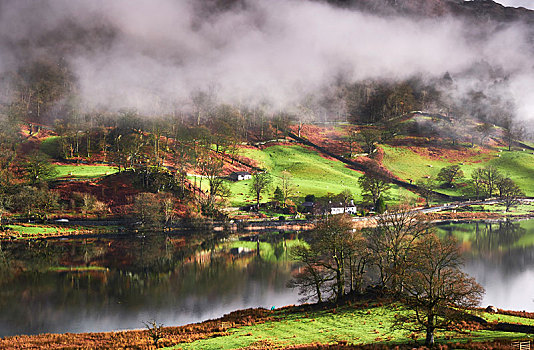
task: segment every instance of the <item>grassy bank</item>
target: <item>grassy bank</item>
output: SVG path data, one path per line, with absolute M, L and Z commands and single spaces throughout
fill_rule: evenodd
M 391 326 L 396 314 L 409 312 L 398 305 L 377 301 L 359 301 L 339 306 L 304 305 L 297 307 L 287 307 L 272 311 L 261 309 L 252 309 L 235 311 L 219 319 L 178 327 L 162 327 L 157 329 L 159 333 L 158 347 L 170 349 L 280 349 L 284 348 L 317 349 L 352 349 L 362 347 L 366 349 L 381 349 L 397 346 L 401 349 L 421 348 L 423 341 L 423 334 L 400 330 L 392 330 Z M 0 338 L 0 349 L 36 348 L 120 348 L 153 349 L 154 343 L 150 330 L 141 330 L 99 333 L 63 334 L 46 334 Z M 464 323 L 459 331 L 438 331 L 435 338 L 441 349 L 496 349 L 511 348 L 511 341 L 519 339 L 530 339 L 527 334 L 514 332 L 492 331 L 490 326 L 485 329 L 478 323 Z M 528 325 L 532 325 L 532 318 L 494 314 L 477 311 L 476 314 L 490 322 L 505 322 Z
M 272 316 L 264 322 L 256 324 L 228 329 L 225 334 L 188 343 L 178 344 L 168 349 L 227 349 L 250 348 L 277 348 L 296 347 L 306 345 L 334 345 L 341 346 L 379 344 L 389 346 L 405 344 L 421 345 L 424 337 L 422 333 L 414 333 L 404 330 L 393 330 L 391 326 L 395 318 L 395 314 L 409 312 L 395 304 L 383 304 L 379 302 L 363 302 L 334 308 L 330 307 L 320 308 L 308 307 L 286 308 L 272 312 Z M 484 341 L 493 341 L 497 339 L 513 339 L 526 338 L 527 334 L 496 331 L 466 327 L 461 332 L 453 331 L 446 331 L 438 332 L 436 336 L 437 343 L 445 344 Z M 483 318 L 487 314 L 489 321 L 500 321 L 531 324 L 532 320 L 519 317 L 504 316 L 500 318 L 490 314 L 482 313 Z

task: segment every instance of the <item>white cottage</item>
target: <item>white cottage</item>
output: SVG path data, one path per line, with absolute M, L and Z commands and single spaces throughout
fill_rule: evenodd
M 237 181 L 248 180 L 252 178 L 252 176 L 249 172 L 243 171 L 237 171 L 239 172 L 234 172 L 229 175 L 230 179 L 234 181 Z

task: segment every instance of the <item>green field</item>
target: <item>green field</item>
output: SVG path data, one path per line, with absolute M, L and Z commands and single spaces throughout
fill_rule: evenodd
M 269 196 L 263 196 L 262 202 L 268 201 L 276 186 L 280 186 L 282 171 L 290 172 L 295 191 L 295 196 L 299 202 L 307 195 L 323 196 L 329 193 L 338 194 L 347 188 L 354 196 L 354 200 L 362 201 L 361 192 L 357 181 L 362 174 L 346 167 L 343 163 L 336 160 L 326 159 L 314 151 L 301 146 L 277 146 L 266 147 L 262 150 L 256 149 L 245 149 L 241 151 L 241 155 L 256 160 L 261 168 L 266 169 L 273 177 L 273 183 Z M 250 180 L 229 183 L 232 193 L 231 204 L 237 206 L 254 203 L 254 197 L 249 194 Z M 407 198 L 413 200 L 418 197 L 412 193 L 402 188 L 394 186 L 389 192 L 391 199 L 396 201 Z
M 66 178 L 87 179 L 96 178 L 115 173 L 118 171 L 116 167 L 104 165 L 57 165 L 56 168 L 57 171 L 56 178 Z
M 273 319 L 266 322 L 250 326 L 229 329 L 226 335 L 175 345 L 173 349 L 235 349 L 247 347 L 280 348 L 302 344 L 377 344 L 392 345 L 400 343 L 414 343 L 408 338 L 409 332 L 401 330 L 392 330 L 391 326 L 396 313 L 404 313 L 408 311 L 394 305 L 386 306 L 377 303 L 373 305 L 366 304 L 349 306 L 342 306 L 335 309 L 305 310 L 282 309 L 272 312 Z M 497 339 L 511 339 L 524 338 L 526 334 L 480 330 L 478 331 L 466 331 L 462 333 L 450 332 L 436 332 L 436 343 L 450 342 L 487 341 Z M 532 321 L 520 318 L 513 318 L 516 321 L 527 324 Z M 423 334 L 418 334 L 419 344 L 423 339 Z
M 488 154 L 481 154 L 462 160 L 462 162 L 449 162 L 445 160 L 434 160 L 426 158 L 409 149 L 401 147 L 394 147 L 387 145 L 380 145 L 384 152 L 383 164 L 396 175 L 405 180 L 412 179 L 414 183 L 418 180 L 422 179 L 426 176 L 436 177 L 441 168 L 455 164 L 460 164 L 462 170 L 466 178 L 470 177 L 472 172 L 476 169 L 488 165 L 492 165 L 498 168 L 502 174 L 509 177 L 518 184 L 527 196 L 534 196 L 534 156 L 530 152 L 516 151 L 508 151 L 501 147 L 502 153 L 497 150 L 493 151 Z M 461 191 L 457 189 L 441 189 L 438 191 L 453 195 L 462 195 Z
M 44 226 L 34 225 L 30 226 L 14 225 L 7 225 L 11 230 L 11 232 L 26 235 L 36 235 L 34 236 L 45 235 L 56 234 L 61 233 L 66 234 L 73 233 L 77 232 L 77 229 L 72 228 L 49 226 Z

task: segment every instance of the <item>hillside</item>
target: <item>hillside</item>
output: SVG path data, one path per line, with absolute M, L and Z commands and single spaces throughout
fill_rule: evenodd
M 454 0 L 432 0 L 434 1 L 423 0 L 329 0 L 329 2 L 339 5 L 353 7 L 365 11 L 373 13 L 379 13 L 387 15 L 406 15 L 420 17 L 438 17 L 457 16 L 470 19 L 483 24 L 489 22 L 502 22 L 523 21 L 527 23 L 534 23 L 534 11 L 523 8 L 518 8 L 506 7 L 491 0 L 476 0 L 472 1 Z

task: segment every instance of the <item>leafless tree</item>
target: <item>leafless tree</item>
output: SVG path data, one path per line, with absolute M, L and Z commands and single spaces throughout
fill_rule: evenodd
M 359 231 L 353 231 L 352 222 L 349 216 L 341 214 L 326 217 L 319 222 L 312 233 L 312 240 L 309 247 L 301 247 L 293 249 L 293 255 L 303 263 L 303 271 L 291 282 L 293 287 L 297 286 L 301 289 L 301 293 L 316 297 L 319 301 L 323 300 L 325 294 L 331 296 L 336 300 L 340 300 L 346 293 L 346 287 L 350 287 L 350 291 L 359 291 L 365 269 L 368 254 L 364 239 Z
M 409 255 L 416 241 L 430 233 L 430 225 L 415 213 L 406 208 L 402 208 L 392 211 L 386 215 L 377 216 L 377 227 L 367 230 L 367 240 L 370 251 L 371 251 L 372 263 L 378 268 L 380 277 L 380 284 L 385 287 L 391 288 L 393 292 L 400 292 L 403 287 L 403 282 L 405 274 L 405 270 Z
M 417 242 L 408 255 L 406 273 L 404 277 L 404 286 L 402 296 L 405 304 L 412 312 L 403 314 L 397 317 L 396 326 L 406 327 L 416 331 L 424 331 L 426 335 L 425 345 L 430 346 L 434 345 L 434 333 L 436 329 L 443 329 L 449 327 L 453 322 L 463 318 L 466 309 L 478 305 L 484 293 L 484 289 L 473 279 L 468 277 L 461 269 L 462 262 L 461 255 L 457 242 L 452 239 L 440 240 L 436 235 L 428 235 Z

